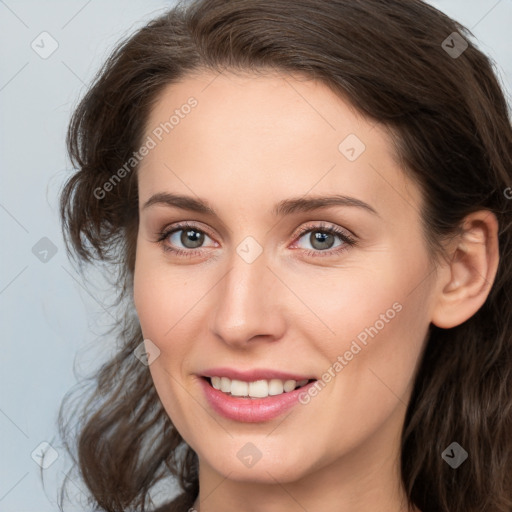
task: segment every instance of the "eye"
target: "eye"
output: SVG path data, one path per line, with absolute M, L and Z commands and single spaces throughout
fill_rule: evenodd
M 298 242 L 302 239 L 314 249 L 312 250 L 306 248 L 307 254 L 314 256 L 323 256 L 322 251 L 328 255 L 338 254 L 356 244 L 356 240 L 346 231 L 334 225 L 329 225 L 321 224 L 302 228 L 298 235 Z M 340 240 L 339 244 L 334 246 L 336 239 Z
M 201 249 L 206 238 L 211 239 L 205 232 L 194 225 L 187 223 L 181 223 L 163 231 L 159 235 L 157 242 L 160 243 L 165 251 L 169 251 L 184 256 L 192 256 L 197 253 L 196 249 Z
M 298 244 L 302 238 L 314 249 L 304 249 L 308 256 L 331 256 L 342 252 L 346 250 L 351 246 L 356 245 L 356 241 L 349 232 L 340 228 L 335 225 L 328 225 L 322 223 L 315 225 L 302 228 L 295 238 Z M 197 255 L 205 248 L 204 243 L 206 238 L 213 240 L 204 231 L 193 224 L 187 222 L 183 222 L 162 231 L 159 235 L 156 243 L 160 243 L 165 251 L 174 253 L 179 256 L 189 257 Z M 335 243 L 337 238 L 340 242 L 337 246 Z M 307 233 L 310 237 L 306 237 Z
M 194 249 L 202 246 L 207 235 L 203 232 L 195 228 L 189 228 L 183 229 L 176 230 L 171 234 L 168 237 L 172 244 L 176 245 L 179 243 L 183 244 L 184 247 L 188 249 Z

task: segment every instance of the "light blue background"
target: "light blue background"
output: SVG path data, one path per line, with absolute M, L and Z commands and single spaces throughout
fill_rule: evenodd
M 0 85 L 1 131 L 0 135 L 2 182 L 0 190 L 0 224 L 2 231 L 0 278 L 0 308 L 3 330 L 0 372 L 0 512 L 55 512 L 58 487 L 70 463 L 56 436 L 56 416 L 62 398 L 81 376 L 87 374 L 116 348 L 100 345 L 98 336 L 111 319 L 103 304 L 108 300 L 108 287 L 100 278 L 84 283 L 65 256 L 58 217 L 57 196 L 70 165 L 65 152 L 65 135 L 70 113 L 98 68 L 118 41 L 174 3 L 154 0 L 120 1 L 22 1 L 0 1 L 1 66 Z M 510 100 L 512 77 L 512 0 L 438 0 L 431 3 L 473 30 L 482 50 L 496 60 L 500 77 Z M 38 466 L 31 458 L 32 451 L 43 441 L 51 442 L 59 455 L 57 461 L 44 471 L 46 490 L 42 487 Z M 31 43 L 44 30 L 58 42 L 58 48 L 48 59 L 42 59 L 31 47 Z M 32 248 L 42 237 L 48 237 L 58 249 L 56 255 L 44 264 L 32 253 Z M 80 495 L 80 481 L 69 487 Z

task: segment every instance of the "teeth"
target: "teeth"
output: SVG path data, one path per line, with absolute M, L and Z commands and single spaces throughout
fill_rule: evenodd
M 231 380 L 231 394 L 234 396 L 240 396 L 240 397 L 248 395 L 249 385 L 247 382 L 237 380 L 233 380 L 232 382 Z
M 229 393 L 233 396 L 259 398 L 265 398 L 269 396 L 273 396 L 292 391 L 298 387 L 301 387 L 307 384 L 308 380 L 304 379 L 299 381 L 291 380 L 284 381 L 279 379 L 263 380 L 248 382 L 223 377 L 213 376 L 211 379 L 211 383 L 214 388 L 225 393 Z
M 268 392 L 269 395 L 278 395 L 283 393 L 284 391 L 284 386 L 283 381 L 282 381 L 278 379 L 273 379 L 269 381 Z
M 265 380 L 261 380 L 253 382 L 248 384 L 248 394 L 250 397 L 263 398 L 268 396 L 269 388 L 268 382 Z M 233 382 L 232 385 L 233 386 L 235 382 Z
M 221 380 L 223 380 L 219 377 L 216 376 L 211 378 L 211 383 L 214 388 L 220 390 L 221 388 Z
M 220 380 L 220 390 L 224 392 L 229 393 L 231 390 L 231 380 L 227 378 L 223 377 Z
M 288 380 L 284 382 L 284 390 L 285 392 L 289 392 L 294 390 L 296 386 L 296 381 L 294 380 Z

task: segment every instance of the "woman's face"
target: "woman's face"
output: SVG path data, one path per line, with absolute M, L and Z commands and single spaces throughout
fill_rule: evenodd
M 271 74 L 265 76 L 203 73 L 167 87 L 152 110 L 144 139 L 147 151 L 138 174 L 140 213 L 135 272 L 134 299 L 151 361 L 149 368 L 161 401 L 178 431 L 199 456 L 202 471 L 215 472 L 234 480 L 257 482 L 290 482 L 337 467 L 338 478 L 387 473 L 391 465 L 396 471 L 401 428 L 435 299 L 435 282 L 420 221 L 421 193 L 396 165 L 390 140 L 382 128 L 360 117 L 353 108 L 320 83 Z M 316 379 L 295 392 L 292 387 Z

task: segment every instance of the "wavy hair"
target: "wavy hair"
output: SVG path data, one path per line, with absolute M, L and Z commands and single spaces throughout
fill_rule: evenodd
M 449 330 L 431 326 L 402 430 L 401 475 L 408 500 L 424 512 L 511 512 L 512 504 L 512 302 L 512 199 L 512 131 L 510 113 L 492 61 L 478 49 L 469 30 L 421 0 L 193 0 L 181 3 L 153 20 L 116 46 L 73 113 L 67 135 L 67 147 L 74 169 L 61 190 L 60 211 L 67 252 L 84 270 L 85 264 L 99 263 L 115 280 L 120 318 L 105 337 L 109 343 L 116 342 L 117 353 L 89 377 L 90 388 L 71 412 L 68 392 L 59 411 L 59 432 L 97 508 L 111 512 L 126 510 L 146 511 L 153 503 L 149 492 L 166 477 L 178 481 L 181 494 L 163 510 L 181 511 L 192 505 L 198 493 L 198 457 L 176 430 L 158 398 L 148 369 L 134 357 L 134 349 L 143 341 L 140 326 L 132 310 L 133 277 L 138 221 L 137 166 L 99 198 L 98 191 L 139 149 L 150 110 L 165 87 L 201 70 L 263 73 L 270 71 L 298 73 L 321 82 L 352 104 L 362 115 L 383 125 L 392 133 L 397 160 L 408 176 L 420 186 L 425 202 L 421 215 L 431 254 L 439 254 L 442 240 L 458 231 L 465 216 L 481 208 L 492 211 L 499 221 L 499 268 L 486 302 L 469 320 Z M 454 471 L 440 455 L 455 440 L 470 454 L 468 460 Z M 469 45 L 460 56 L 449 53 L 445 42 L 455 32 Z

